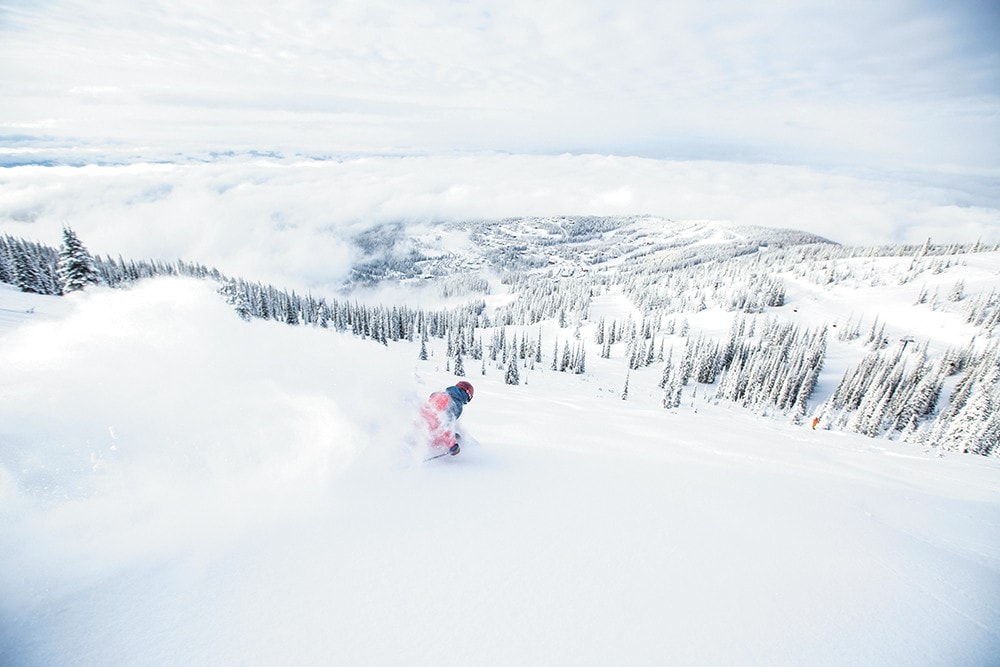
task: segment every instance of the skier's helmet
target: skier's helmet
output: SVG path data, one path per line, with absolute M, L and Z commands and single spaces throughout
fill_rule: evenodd
M 468 397 L 468 401 L 472 400 L 474 392 L 473 386 L 469 382 L 465 381 L 459 381 L 455 386 L 460 389 L 461 389 L 466 393 Z

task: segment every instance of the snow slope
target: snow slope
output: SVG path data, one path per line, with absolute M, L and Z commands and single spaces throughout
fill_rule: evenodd
M 662 411 L 653 370 L 632 375 L 628 401 L 621 401 L 621 365 L 592 355 L 587 376 L 529 371 L 526 385 L 505 386 L 499 369 L 467 366 L 478 392 L 463 418 L 469 442 L 460 456 L 414 466 L 404 444 L 423 396 L 457 380 L 442 368 L 443 344 L 432 340 L 432 360 L 418 363 L 416 344 L 380 345 L 324 330 L 238 319 L 206 282 L 158 278 L 125 290 L 97 289 L 55 301 L 0 289 L 0 434 L 0 665 L 321 664 L 411 665 L 528 664 L 994 664 L 1000 648 L 1000 462 L 786 424 L 700 401 L 694 410 Z

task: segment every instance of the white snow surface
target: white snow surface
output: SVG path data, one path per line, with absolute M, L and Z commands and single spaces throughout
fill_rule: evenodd
M 383 345 L 320 329 L 240 320 L 205 281 L 157 278 L 124 290 L 95 289 L 60 299 L 24 295 L 0 285 L 0 665 L 484 665 L 843 664 L 989 665 L 1000 655 L 1000 462 L 786 423 L 707 403 L 671 412 L 658 407 L 657 370 L 633 372 L 628 401 L 621 400 L 622 364 L 591 355 L 584 377 L 539 370 L 526 373 L 527 385 L 504 386 L 502 371 L 466 360 L 476 392 L 462 419 L 467 441 L 460 456 L 416 464 L 406 444 L 420 400 L 458 379 L 443 369 L 443 343 L 431 339 L 432 360 L 419 363 L 416 343 Z M 546 355 L 557 332 L 543 332 Z

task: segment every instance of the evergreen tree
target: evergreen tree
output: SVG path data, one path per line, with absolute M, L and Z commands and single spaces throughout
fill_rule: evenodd
M 239 317 L 245 321 L 249 321 L 251 318 L 251 313 L 246 293 L 244 289 L 237 288 L 235 293 L 233 306 Z
M 455 375 L 461 377 L 465 376 L 464 362 L 462 356 L 459 351 L 455 356 L 454 367 L 453 371 Z
M 571 363 L 571 355 L 568 340 L 564 344 L 562 357 L 559 366 L 558 370 L 564 372 L 570 367 Z
M 15 285 L 23 292 L 43 294 L 48 294 L 40 268 L 36 259 L 23 244 L 14 254 Z
M 995 348 L 986 353 L 968 373 L 958 387 L 946 412 L 950 418 L 942 425 L 940 441 L 946 448 L 957 451 L 989 456 L 1000 454 L 1000 444 L 997 439 L 1000 434 L 1000 365 Z
M 290 303 L 286 307 L 285 316 L 284 320 L 286 324 L 293 325 L 299 325 L 299 314 L 297 309 L 294 304 Z
M 947 299 L 952 302 L 956 302 L 961 301 L 964 296 L 965 287 L 963 281 L 959 279 L 949 292 Z
M 509 356 L 505 370 L 505 375 L 504 380 L 507 385 L 520 385 L 520 378 L 518 368 L 518 362 L 516 353 Z
M 87 286 L 99 283 L 99 275 L 95 268 L 91 255 L 72 229 L 63 227 L 63 244 L 59 253 L 58 266 L 58 274 L 62 287 L 63 294 L 81 290 Z
M 15 284 L 16 279 L 16 275 L 7 245 L 6 240 L 0 236 L 0 283 Z
M 672 348 L 671 351 L 671 355 L 667 356 L 665 360 L 665 364 L 658 386 L 662 389 L 666 387 L 671 377 L 672 371 Z

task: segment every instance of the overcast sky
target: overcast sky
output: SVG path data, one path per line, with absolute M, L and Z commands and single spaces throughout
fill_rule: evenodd
M 402 0 L 248 2 L 244 0 L 17 0 L 4 2 L 0 20 L 0 73 L 5 91 L 0 120 L 7 134 L 44 135 L 193 150 L 210 146 L 328 152 L 428 152 L 480 150 L 539 153 L 590 152 L 661 157 L 793 162 L 801 164 L 979 169 L 1000 166 L 1000 10 L 995 0 L 934 2 L 906 0 L 800 2 L 587 0 Z
M 400 216 L 450 217 L 499 215 L 640 213 L 672 217 L 715 218 L 806 229 L 846 243 L 893 242 L 1000 240 L 1000 4 L 995 0 L 762 1 L 642 0 L 287 0 L 277 4 L 238 0 L 0 0 L 0 164 L 95 161 L 105 156 L 178 160 L 219 150 L 279 152 L 286 162 L 295 155 L 329 156 L 342 166 L 311 179 L 303 170 L 284 172 L 318 188 L 311 228 L 320 229 L 334 219 L 377 220 L 398 209 Z M 0 229 L 48 239 L 66 222 L 103 220 L 103 235 L 144 239 L 132 214 L 135 199 L 117 199 L 121 179 L 141 178 L 125 170 L 101 181 L 54 170 L 14 176 L 0 174 Z M 152 188 L 162 209 L 205 215 L 191 180 L 208 172 L 190 170 L 137 180 L 134 188 Z M 275 185 L 269 205 L 248 208 L 263 228 L 296 199 L 257 169 L 228 165 L 229 179 L 256 188 Z M 206 234 L 201 227 L 176 252 L 197 261 Z M 332 187 L 339 195 L 336 204 L 323 198 Z M 392 156 L 419 156 L 397 164 Z

